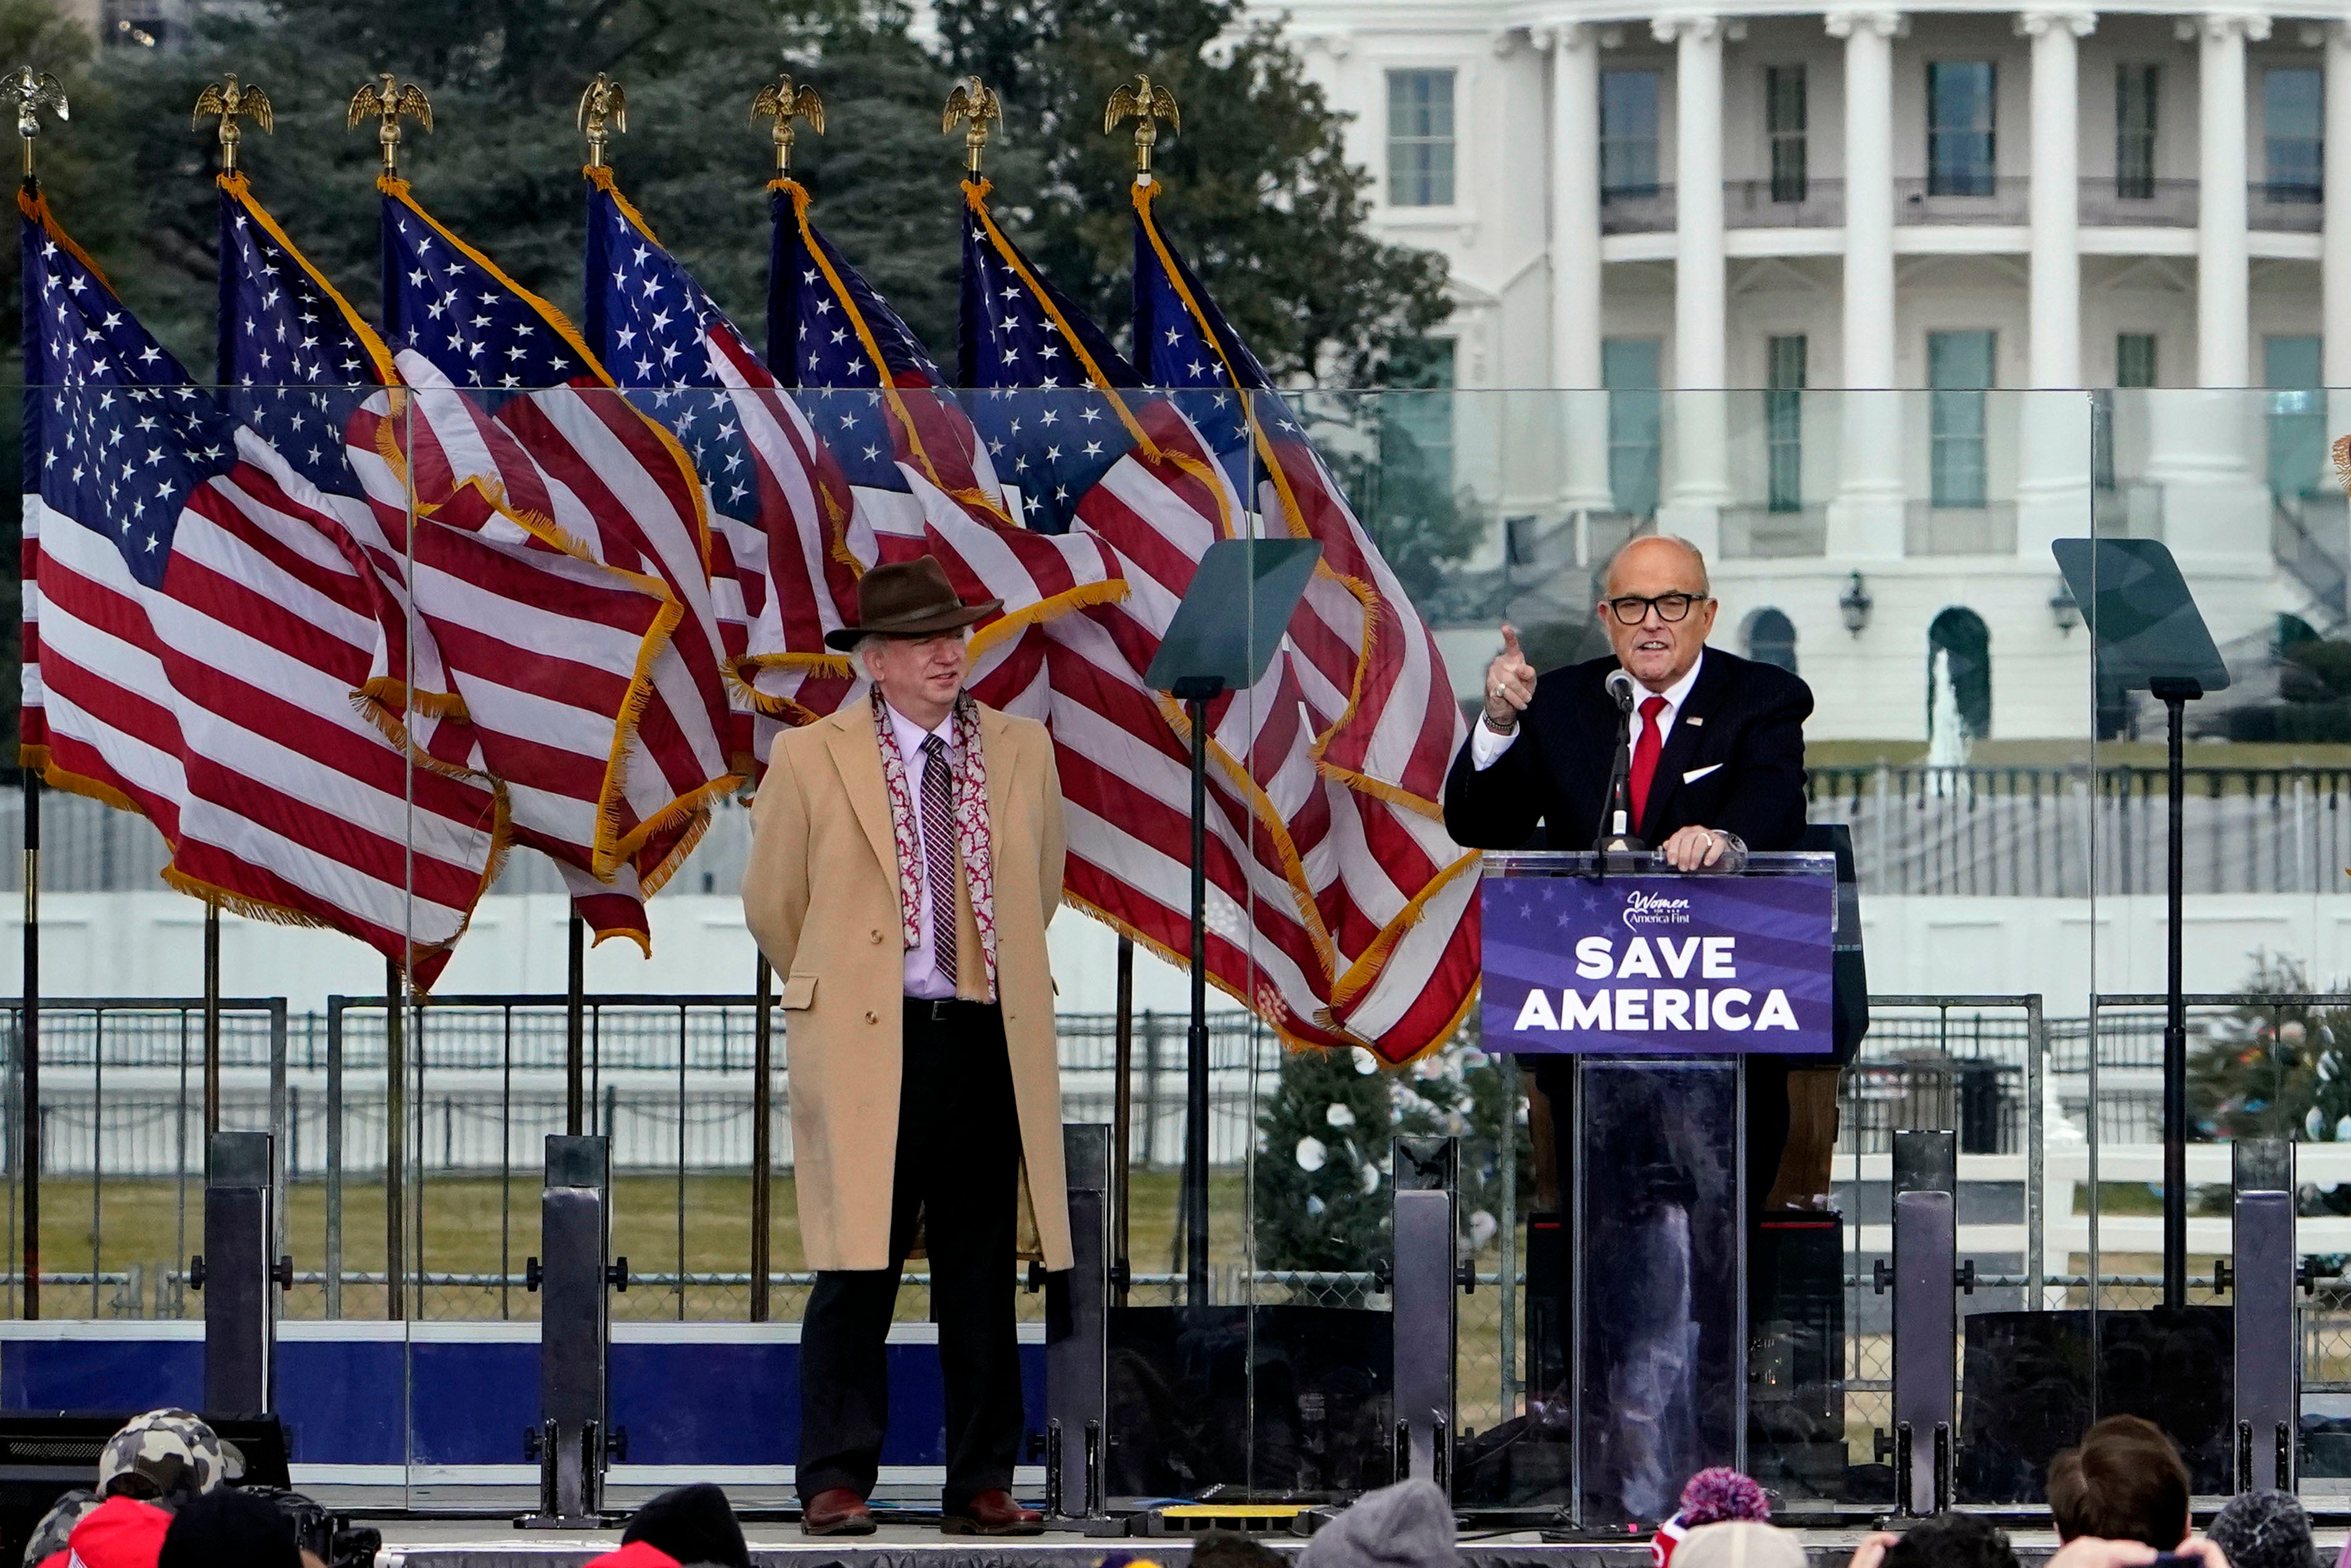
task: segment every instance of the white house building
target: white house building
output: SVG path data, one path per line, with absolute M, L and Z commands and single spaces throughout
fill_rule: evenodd
M 2257 663 L 2286 614 L 2325 632 L 2342 626 L 2351 542 L 2325 444 L 2351 417 L 2315 389 L 2351 387 L 2351 156 L 2325 157 L 2328 137 L 2351 147 L 2351 10 L 2013 9 L 1969 1 L 1827 13 L 1785 3 L 1631 8 L 1622 0 L 1280 0 L 1287 25 L 1375 177 L 1377 230 L 1449 257 L 1457 310 L 1421 384 L 1460 388 L 1431 441 L 1463 491 L 1501 520 L 1471 568 L 1523 583 L 1540 560 L 1582 569 L 1629 526 L 1683 533 L 1708 549 L 1724 612 L 1717 640 L 1797 664 L 1823 697 L 1815 737 L 1926 737 L 1928 643 L 1989 664 L 1989 694 L 1969 682 L 1970 731 L 1998 737 L 2085 736 L 2093 721 L 2087 641 L 2060 593 L 2049 540 L 2091 530 L 2165 538 L 2186 570 L 2217 635 Z M 1473 689 L 1493 638 L 1482 613 L 1517 589 L 1474 601 L 1446 635 L 1457 682 Z

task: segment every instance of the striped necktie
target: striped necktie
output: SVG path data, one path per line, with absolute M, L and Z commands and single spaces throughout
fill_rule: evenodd
M 922 791 L 922 822 L 927 884 L 929 890 L 935 967 L 943 978 L 952 985 L 956 978 L 956 836 L 954 823 L 952 771 L 944 740 L 933 734 L 923 742 L 925 763 Z

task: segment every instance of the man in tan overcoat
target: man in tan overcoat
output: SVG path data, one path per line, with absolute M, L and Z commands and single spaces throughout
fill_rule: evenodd
M 1013 1301 L 1021 1218 L 1030 1218 L 1045 1268 L 1071 1267 L 1051 980 L 1045 929 L 1061 899 L 1064 850 L 1062 802 L 1050 736 L 1040 724 L 979 706 L 966 692 L 967 629 L 1000 604 L 962 605 L 936 559 L 872 568 L 859 581 L 859 623 L 830 636 L 872 682 L 872 697 L 778 738 L 753 815 L 754 844 L 742 891 L 748 926 L 781 979 L 799 1211 L 807 1263 L 817 1274 L 800 1338 L 801 1429 L 796 1479 L 809 1534 L 864 1533 L 888 1413 L 883 1352 L 903 1263 L 918 1241 L 929 1259 L 945 1395 L 948 1471 L 943 1501 L 947 1533 L 1031 1534 L 1042 1521 L 1008 1495 L 1023 1421 Z

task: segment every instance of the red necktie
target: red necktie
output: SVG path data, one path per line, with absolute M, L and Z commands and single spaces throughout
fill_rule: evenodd
M 1663 695 L 1650 695 L 1641 705 L 1640 710 L 1644 724 L 1633 753 L 1630 776 L 1632 824 L 1635 832 L 1639 831 L 1646 803 L 1657 766 L 1661 746 L 1658 719 L 1668 704 Z

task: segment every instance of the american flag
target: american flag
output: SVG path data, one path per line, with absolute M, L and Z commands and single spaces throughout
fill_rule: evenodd
M 417 530 L 411 556 L 404 457 L 416 434 L 413 402 L 392 417 L 384 389 L 402 383 L 392 350 L 295 246 L 238 175 L 221 179 L 221 373 L 240 413 L 289 460 L 313 476 L 371 560 L 398 612 L 386 616 L 386 647 L 366 688 L 381 726 L 404 737 L 433 768 L 488 781 L 507 804 L 513 841 L 549 853 L 597 938 L 619 934 L 650 946 L 636 863 L 622 863 L 607 880 L 594 873 L 596 817 L 583 819 L 573 797 L 603 782 L 640 647 L 656 630 L 662 604 L 636 586 L 544 550 L 513 529 L 467 532 L 455 507 Z M 584 643 L 604 662 L 516 658 L 517 643 L 542 653 Z M 440 373 L 420 359 L 412 368 L 437 385 Z M 530 460 L 507 453 L 517 471 Z M 599 770 L 589 779 L 583 756 Z
M 854 619 L 858 559 L 848 545 L 853 501 L 846 478 L 799 406 L 753 353 L 745 339 L 619 191 L 608 166 L 587 169 L 586 337 L 638 409 L 670 430 L 694 460 L 711 518 L 711 581 L 737 703 L 754 721 L 754 758 L 764 758 L 777 728 L 829 714 L 857 688 L 847 658 L 825 651 L 823 635 Z
M 1178 390 L 1210 446 L 1270 533 L 1317 539 L 1323 556 L 1285 644 L 1310 731 L 1314 772 L 1344 785 L 1353 821 L 1335 814 L 1328 829 L 1343 867 L 1316 887 L 1332 940 L 1331 1019 L 1396 1061 L 1448 1038 L 1472 1000 L 1479 969 L 1475 853 L 1466 853 L 1442 831 L 1441 782 L 1466 728 L 1436 643 L 1289 405 L 1163 232 L 1153 211 L 1159 186 L 1145 177 L 1134 187 L 1136 225 L 1134 327 L 1138 365 L 1148 382 Z M 1303 824 L 1293 824 L 1302 842 L 1314 836 Z
M 417 604 L 433 626 L 489 769 L 507 788 L 517 841 L 552 855 L 591 926 L 646 940 L 642 904 L 674 872 L 707 824 L 709 801 L 739 780 L 732 761 L 749 743 L 726 702 L 724 644 L 710 589 L 706 519 L 689 457 L 617 392 L 567 320 L 423 213 L 399 180 L 381 181 L 386 337 L 402 392 L 372 397 L 346 430 L 352 463 L 387 531 L 402 538 L 413 502 Z
M 1044 645 L 1029 630 L 1083 606 L 1115 601 L 1128 592 L 1111 551 L 1083 534 L 1055 537 L 1021 528 L 980 434 L 931 358 L 901 319 L 813 227 L 804 187 L 787 180 L 774 183 L 768 364 L 780 383 L 801 389 L 800 404 L 848 481 L 853 499 L 848 549 L 862 564 L 935 555 L 966 601 L 1001 598 L 1004 612 L 974 632 L 972 689 L 979 699 L 1007 710 L 1044 717 Z
M 1189 938 L 1187 743 L 1179 709 L 1140 681 L 1203 552 L 1213 540 L 1244 531 L 1250 519 L 1191 413 L 1213 428 L 1240 399 L 1231 389 L 1176 395 L 1148 390 L 1102 332 L 1035 269 L 990 214 L 983 183 L 967 183 L 963 251 L 965 377 L 988 392 L 973 396 L 974 413 L 1002 471 L 1029 474 L 1032 521 L 1092 531 L 1119 550 L 1133 591 L 1127 601 L 1050 627 L 1053 690 L 1071 819 L 1071 895 L 1172 957 Z M 1432 1003 L 1377 1029 L 1364 1029 L 1336 995 L 1343 980 L 1364 974 L 1414 918 L 1412 862 L 1394 872 L 1371 859 L 1395 806 L 1314 767 L 1309 746 L 1323 725 L 1306 692 L 1316 684 L 1296 637 L 1285 638 L 1259 687 L 1212 703 L 1210 977 L 1300 1045 L 1365 1044 L 1390 1060 L 1406 1060 L 1447 1034 L 1461 998 Z M 1115 736 L 1112 756 L 1088 755 Z
M 316 486 L 185 371 L 140 324 L 56 222 L 41 195 L 19 193 L 27 320 L 26 453 L 38 486 L 26 495 L 25 747 L 49 783 L 146 814 L 172 848 L 165 880 L 196 895 L 262 919 L 330 926 L 370 943 L 428 986 L 443 966 L 494 865 L 503 827 L 494 792 L 416 765 L 355 703 L 381 653 L 386 607 L 372 569 Z

